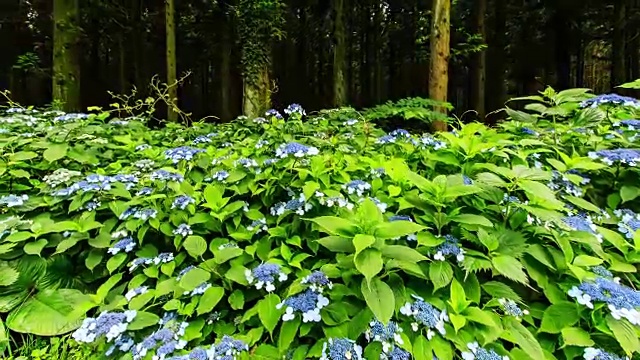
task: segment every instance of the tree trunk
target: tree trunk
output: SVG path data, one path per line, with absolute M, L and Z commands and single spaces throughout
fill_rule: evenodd
M 175 16 L 175 0 L 165 0 L 165 15 L 166 37 L 166 55 L 167 77 L 167 84 L 170 86 L 168 94 L 170 98 L 170 104 L 168 104 L 167 115 L 167 120 L 171 122 L 178 122 L 178 114 L 175 110 L 172 104 L 177 100 L 177 68 L 176 63 Z
M 269 63 L 265 63 L 260 69 L 259 73 L 251 78 L 247 78 L 245 75 L 243 86 L 243 111 L 244 115 L 253 118 L 260 116 L 271 107 L 271 93 L 272 93 L 269 67 Z
M 346 79 L 346 37 L 344 13 L 344 0 L 333 0 L 334 22 L 334 46 L 333 69 L 333 80 L 334 84 L 333 89 L 333 105 L 337 107 L 346 105 L 347 101 L 347 91 L 348 91 Z
M 612 89 L 617 86 L 625 82 L 626 78 L 625 62 L 625 44 L 626 0 L 615 0 L 614 5 L 614 25 L 612 47 L 612 62 L 611 83 L 610 85 Z
M 78 0 L 54 0 L 53 13 L 54 22 L 53 47 L 53 75 L 52 92 L 54 101 L 58 101 L 62 103 L 63 109 L 68 112 L 80 110 L 80 60 L 78 44 Z
M 486 100 L 486 110 L 490 111 L 494 111 L 503 107 L 506 99 L 506 66 L 507 56 L 505 47 L 506 45 L 506 0 L 496 0 L 493 7 L 494 11 L 493 16 L 492 37 L 489 42 L 488 59 L 487 77 L 489 80 L 486 85 L 487 93 L 492 94 Z
M 450 0 L 433 0 L 430 57 L 429 94 L 431 99 L 444 102 L 447 102 L 448 80 L 448 74 L 450 51 Z M 447 131 L 447 123 L 440 121 L 434 121 L 433 126 L 435 131 Z M 440 111 L 446 112 L 445 108 Z
M 473 55 L 473 59 L 472 66 L 470 70 L 471 90 L 471 94 L 470 105 L 471 109 L 476 110 L 480 121 L 484 119 L 486 113 L 485 106 L 485 92 L 486 70 L 486 50 L 481 50 Z M 487 42 L 485 20 L 487 5 L 487 0 L 474 0 L 474 24 L 475 32 L 480 36 L 483 43 Z
M 220 80 L 221 102 L 221 116 L 223 121 L 230 121 L 232 117 L 231 110 L 231 61 L 231 53 L 233 46 L 231 40 L 231 28 L 226 13 L 221 14 L 222 26 L 222 42 L 220 48 L 221 63 L 220 64 Z

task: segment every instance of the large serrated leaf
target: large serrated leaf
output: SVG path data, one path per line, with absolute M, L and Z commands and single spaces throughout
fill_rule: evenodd
M 528 282 L 528 278 L 526 274 L 523 270 L 522 264 L 514 257 L 505 255 L 501 255 L 493 258 L 492 263 L 496 271 L 506 278 L 525 284 L 529 283 Z

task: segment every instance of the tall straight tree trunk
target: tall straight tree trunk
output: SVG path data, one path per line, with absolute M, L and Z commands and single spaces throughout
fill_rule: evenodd
M 429 87 L 429 97 L 435 100 L 445 102 L 447 101 L 448 82 L 449 78 L 448 73 L 450 53 L 450 0 L 433 0 L 432 23 L 431 33 L 430 60 Z M 447 131 L 447 123 L 440 121 L 434 121 L 433 126 L 435 131 Z M 446 112 L 445 108 L 440 111 Z
M 485 106 L 485 97 L 486 67 L 486 50 L 481 50 L 473 55 L 473 59 L 472 66 L 470 70 L 471 90 L 471 96 L 470 103 L 471 109 L 476 110 L 480 119 L 484 119 L 486 113 Z M 475 0 L 473 13 L 474 15 L 474 25 L 475 31 L 481 38 L 482 42 L 487 43 L 485 19 L 487 8 L 487 0 Z
M 243 80 L 243 111 L 244 115 L 254 118 L 259 116 L 271 107 L 271 95 L 272 91 L 271 87 L 270 72 L 269 66 L 270 62 L 267 62 L 261 66 L 257 74 L 250 77 L 245 76 Z
M 346 72 L 347 72 L 346 53 L 347 53 L 346 42 L 346 34 L 344 12 L 344 0 L 333 0 L 334 24 L 334 46 L 333 69 L 333 105 L 337 107 L 343 106 L 347 104 L 348 90 Z
M 231 111 L 231 53 L 232 49 L 231 34 L 231 27 L 229 23 L 228 14 L 224 13 L 221 15 L 222 29 L 222 40 L 220 52 L 221 59 L 220 68 L 220 78 L 221 104 L 221 115 L 223 121 L 230 121 L 232 116 Z
M 489 42 L 487 75 L 488 81 L 486 85 L 487 92 L 492 95 L 486 98 L 487 110 L 494 111 L 503 107 L 506 100 L 506 7 L 507 5 L 506 0 L 495 0 L 493 7 L 494 11 L 493 16 L 492 37 Z
M 626 12 L 626 0 L 614 0 L 614 26 L 612 44 L 612 57 L 611 88 L 612 88 L 625 82 L 626 78 L 625 62 L 625 34 Z
M 166 37 L 166 56 L 167 78 L 167 84 L 170 86 L 168 94 L 171 102 L 168 106 L 167 115 L 167 120 L 171 122 L 178 122 L 178 114 L 172 105 L 173 101 L 177 101 L 177 85 L 176 46 L 175 13 L 175 0 L 165 0 L 165 15 Z
M 54 0 L 53 7 L 54 28 L 53 41 L 53 81 L 52 86 L 53 100 L 61 102 L 65 111 L 75 111 L 80 110 L 80 60 L 78 44 L 78 0 Z

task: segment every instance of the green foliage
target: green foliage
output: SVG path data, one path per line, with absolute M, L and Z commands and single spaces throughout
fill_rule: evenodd
M 602 299 L 582 297 L 596 277 L 612 290 L 635 294 L 640 235 L 635 234 L 639 206 L 634 152 L 623 162 L 610 163 L 595 151 L 636 147 L 636 131 L 617 124 L 638 114 L 634 106 L 605 104 L 600 107 L 582 109 L 580 102 L 589 97 L 583 90 L 556 93 L 549 90 L 535 101 L 546 108 L 563 107 L 563 111 L 518 112 L 496 129 L 472 122 L 446 134 L 415 136 L 397 132 L 392 141 L 379 141 L 386 134 L 350 109 L 333 110 L 308 118 L 295 113 L 286 119 L 241 119 L 222 125 L 198 123 L 189 128 L 174 124 L 152 130 L 138 119 L 109 119 L 110 114 L 68 115 L 21 110 L 6 112 L 0 120 L 0 194 L 0 313 L 13 342 L 26 335 L 61 336 L 81 326 L 82 318 L 135 311 L 122 325 L 137 346 L 161 329 L 168 330 L 185 345 L 169 355 L 180 355 L 221 342 L 226 334 L 245 343 L 248 350 L 239 352 L 238 359 L 319 359 L 328 339 L 349 338 L 362 348 L 364 358 L 378 358 L 384 350 L 408 351 L 416 359 L 455 359 L 473 343 L 514 359 L 575 359 L 591 346 L 621 355 L 637 356 L 640 346 L 634 317 L 610 309 Z M 115 339 L 87 339 L 87 324 L 74 334 L 95 356 L 103 356 Z M 377 325 L 404 329 L 383 344 L 369 336 Z M 437 324 L 416 321 L 417 309 L 431 309 Z M 310 285 L 308 276 L 320 270 L 331 283 Z M 304 314 L 297 307 L 310 296 L 313 301 Z M 161 350 L 158 342 L 143 358 L 151 358 Z M 439 105 L 417 99 L 423 109 Z M 0 335 L 0 345 L 11 343 Z M 124 354 L 116 349 L 113 358 Z
M 416 97 L 417 98 L 407 98 L 399 100 L 395 102 L 391 101 L 366 110 L 362 115 L 367 119 L 371 121 L 375 121 L 397 119 L 401 119 L 407 121 L 413 121 L 418 120 L 425 123 L 430 123 L 434 121 L 450 122 L 450 118 L 436 109 L 440 108 L 450 110 L 454 109 L 451 104 L 439 102 L 434 100 Z

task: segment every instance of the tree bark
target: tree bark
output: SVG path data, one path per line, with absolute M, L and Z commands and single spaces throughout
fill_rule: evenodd
M 485 103 L 485 93 L 486 71 L 486 50 L 481 50 L 473 55 L 472 66 L 470 70 L 471 90 L 471 96 L 470 103 L 471 109 L 476 110 L 481 121 L 486 116 Z M 474 0 L 474 24 L 475 32 L 480 36 L 483 43 L 487 42 L 485 20 L 487 8 L 487 0 Z
M 271 93 L 272 93 L 269 67 L 269 63 L 265 63 L 260 69 L 259 73 L 254 76 L 249 78 L 245 76 L 243 80 L 243 111 L 244 115 L 253 118 L 260 116 L 271 107 Z
M 62 108 L 67 112 L 80 110 L 80 62 L 78 36 L 78 27 L 79 13 L 78 0 L 54 0 L 53 13 L 54 24 L 53 45 L 53 74 L 52 93 L 54 101 L 58 101 L 62 103 Z
M 167 78 L 167 84 L 170 86 L 168 94 L 171 104 L 168 104 L 167 115 L 167 120 L 171 122 L 178 122 L 178 115 L 171 103 L 177 101 L 177 85 L 176 46 L 175 33 L 176 35 L 175 22 L 175 0 L 165 0 L 165 16 L 166 38 L 166 56 Z
M 610 85 L 612 89 L 625 82 L 626 78 L 625 62 L 625 39 L 626 7 L 626 0 L 615 0 L 614 5 L 614 26 L 612 44 L 612 60 L 611 83 Z
M 347 104 L 348 90 L 346 72 L 347 67 L 346 58 L 346 37 L 344 13 L 344 0 L 333 0 L 334 24 L 334 46 L 333 69 L 333 105 L 337 107 L 343 106 Z
M 490 111 L 494 111 L 503 107 L 506 99 L 506 38 L 506 0 L 496 0 L 493 7 L 493 16 L 492 37 L 489 43 L 487 77 L 489 80 L 486 85 L 487 93 L 492 94 L 486 100 L 486 110 Z
M 448 73 L 450 53 L 450 0 L 434 0 L 433 4 L 431 32 L 430 63 L 429 88 L 429 95 L 431 99 L 444 102 L 447 102 L 448 80 L 449 78 Z M 447 123 L 440 121 L 434 121 L 433 126 L 435 131 L 447 131 Z M 446 112 L 443 108 L 439 111 Z

